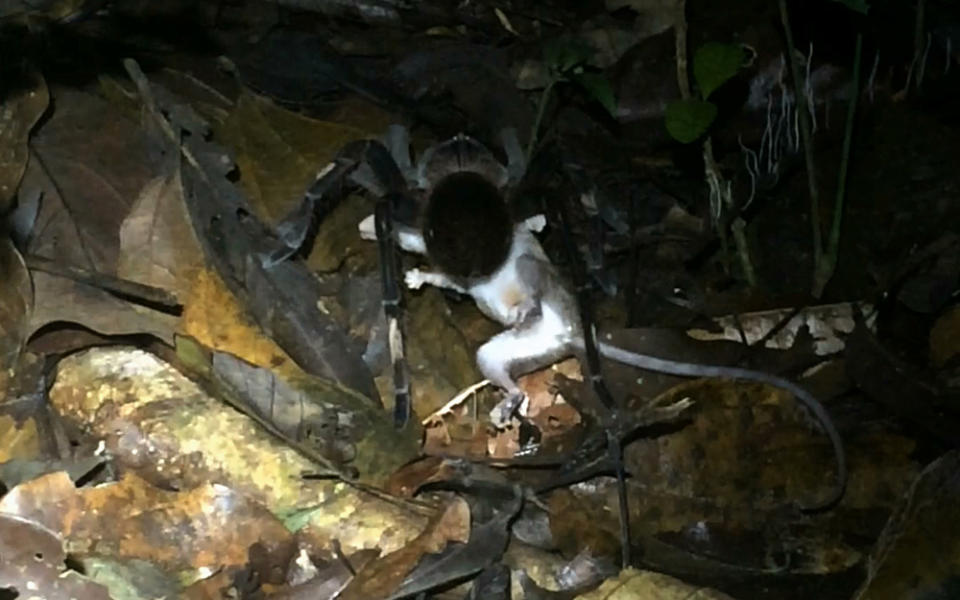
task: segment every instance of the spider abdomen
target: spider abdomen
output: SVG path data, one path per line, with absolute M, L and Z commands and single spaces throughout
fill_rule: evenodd
M 433 187 L 427 202 L 424 217 L 424 235 L 428 257 L 442 271 L 452 276 L 470 279 L 487 277 L 495 272 L 508 257 L 513 235 L 513 225 L 506 201 L 498 188 L 483 175 L 470 171 L 461 171 L 447 175 Z

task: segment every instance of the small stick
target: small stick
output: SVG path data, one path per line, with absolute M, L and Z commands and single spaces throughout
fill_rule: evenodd
M 25 263 L 29 269 L 72 280 L 82 284 L 101 289 L 123 298 L 154 309 L 173 314 L 179 314 L 183 307 L 176 295 L 167 290 L 78 267 L 57 262 L 51 259 L 35 255 L 29 254 L 24 256 Z

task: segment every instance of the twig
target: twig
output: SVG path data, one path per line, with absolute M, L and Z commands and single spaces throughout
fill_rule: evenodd
M 34 270 L 69 279 L 93 287 L 104 290 L 130 301 L 172 314 L 179 314 L 183 307 L 176 295 L 164 289 L 74 266 L 61 263 L 51 259 L 36 255 L 29 254 L 24 256 L 25 263 L 29 269 Z
M 538 104 L 537 113 L 531 131 L 526 152 L 526 162 L 529 166 L 533 153 L 535 149 L 538 138 L 539 129 L 553 88 L 558 81 L 552 78 L 541 94 Z

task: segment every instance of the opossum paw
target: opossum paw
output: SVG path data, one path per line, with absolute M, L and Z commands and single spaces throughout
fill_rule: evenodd
M 522 392 L 515 392 L 508 395 L 502 400 L 491 410 L 490 415 L 491 420 L 495 427 L 502 428 L 509 425 L 515 414 L 525 414 L 528 405 L 527 396 Z
M 406 286 L 410 289 L 419 289 L 425 283 L 424 273 L 415 268 L 407 271 L 404 278 Z

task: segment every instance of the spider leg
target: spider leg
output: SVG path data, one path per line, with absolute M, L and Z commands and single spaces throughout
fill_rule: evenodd
M 393 372 L 394 394 L 394 420 L 396 428 L 402 428 L 407 424 L 411 411 L 409 374 L 406 362 L 402 322 L 402 294 L 398 276 L 400 258 L 397 249 L 397 238 L 394 228 L 394 216 L 397 211 L 408 208 L 409 197 L 406 193 L 407 186 L 405 177 L 393 155 L 382 143 L 370 140 L 364 150 L 364 162 L 376 178 L 378 184 L 383 186 L 383 194 L 379 196 L 374 213 L 374 223 L 379 252 L 382 292 L 382 305 L 388 328 L 388 341 Z M 360 173 L 355 169 L 354 174 Z
M 400 170 L 408 181 L 412 181 L 416 174 L 416 170 L 413 166 L 410 151 L 409 133 L 405 126 L 394 124 L 389 127 L 384 138 L 384 143 Z
M 335 206 L 342 195 L 333 193 L 346 179 L 374 193 L 378 198 L 374 215 L 374 230 L 378 244 L 383 295 L 382 304 L 388 326 L 389 346 L 393 370 L 395 405 L 394 413 L 396 427 L 402 427 L 407 423 L 410 413 L 410 388 L 405 358 L 402 325 L 401 289 L 398 281 L 399 255 L 396 250 L 397 240 L 394 225 L 394 215 L 410 208 L 410 203 L 405 176 L 395 157 L 403 159 L 399 150 L 405 139 L 405 130 L 391 134 L 393 153 L 377 140 L 364 140 L 350 143 L 342 149 L 334 160 L 322 169 L 306 193 L 300 206 L 283 219 L 276 229 L 278 247 L 261 255 L 261 260 L 265 267 L 270 267 L 292 256 L 303 247 L 312 230 Z M 409 169 L 409 150 L 405 164 Z
M 368 139 L 363 149 L 363 166 L 369 168 L 369 172 L 357 168 L 351 174 L 351 179 L 369 189 L 379 186 L 380 190 L 374 214 L 374 229 L 378 244 L 382 292 L 382 305 L 388 328 L 388 344 L 393 372 L 394 394 L 394 420 L 396 428 L 403 428 L 407 423 L 411 414 L 409 376 L 406 362 L 402 322 L 402 294 L 398 279 L 400 257 L 397 251 L 397 240 L 394 228 L 394 217 L 396 213 L 409 207 L 406 179 L 393 154 L 380 142 Z M 373 174 L 374 180 L 367 179 L 369 174 Z
M 332 209 L 339 197 L 330 193 L 335 187 L 340 187 L 345 176 L 356 166 L 356 162 L 344 158 L 338 157 L 324 167 L 307 190 L 300 204 L 277 224 L 274 229 L 279 244 L 274 248 L 261 254 L 261 262 L 264 268 L 269 268 L 291 257 L 303 248 L 315 225 Z
M 409 376 L 405 358 L 405 350 L 402 323 L 402 297 L 397 275 L 399 264 L 399 259 L 393 234 L 392 205 L 392 196 L 388 195 L 378 200 L 375 212 L 375 225 L 379 252 L 382 290 L 382 305 L 388 328 L 388 342 L 393 372 L 394 394 L 394 421 L 397 428 L 405 426 L 411 414 Z
M 503 148 L 508 160 L 507 170 L 508 176 L 508 185 L 515 186 L 520 182 L 526 173 L 526 157 L 519 141 L 516 129 L 511 127 L 501 130 L 500 137 Z
M 554 208 L 554 213 L 559 221 L 567 256 L 572 269 L 583 335 L 586 370 L 594 393 L 606 408 L 606 413 L 603 417 L 607 446 L 607 454 L 616 476 L 618 485 L 618 501 L 621 542 L 621 561 L 624 566 L 630 564 L 630 543 L 629 518 L 622 446 L 616 424 L 621 421 L 621 407 L 614 399 L 605 383 L 602 373 L 597 345 L 594 315 L 590 294 L 591 287 L 586 270 L 581 263 L 581 257 L 571 231 L 569 217 L 562 203 L 558 202 Z M 593 215 L 592 220 L 598 223 L 599 219 Z M 594 232 L 603 225 L 598 225 L 593 228 Z
M 398 150 L 396 155 L 375 139 L 348 143 L 318 174 L 306 192 L 300 204 L 275 226 L 276 242 L 272 248 L 261 252 L 261 263 L 268 268 L 291 257 L 303 248 L 316 227 L 341 199 L 341 194 L 332 193 L 343 185 L 344 178 L 379 196 L 395 195 L 396 212 L 412 212 L 406 193 L 406 179 L 394 156 L 404 161 Z M 391 135 L 397 148 L 406 140 L 405 129 L 395 125 L 403 131 Z M 406 163 L 409 170 L 409 151 L 407 151 Z
M 397 242 L 404 251 L 422 255 L 426 255 L 426 244 L 421 231 L 417 228 L 394 222 L 394 234 Z M 361 238 L 367 240 L 374 241 L 378 240 L 375 227 L 375 215 L 371 214 L 362 220 L 358 225 L 358 230 Z

